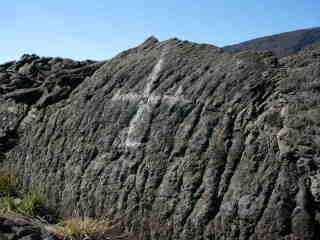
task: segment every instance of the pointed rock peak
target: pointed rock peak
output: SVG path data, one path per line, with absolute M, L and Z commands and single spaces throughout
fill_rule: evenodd
M 159 41 L 156 37 L 152 36 L 148 38 L 141 44 L 140 48 L 144 49 L 155 46 L 155 45 L 159 43 Z
M 151 37 L 147 38 L 143 44 L 157 43 L 160 41 L 154 36 L 149 36 Z

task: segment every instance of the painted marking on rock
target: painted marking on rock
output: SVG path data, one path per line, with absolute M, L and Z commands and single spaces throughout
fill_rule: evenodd
M 113 101 L 126 101 L 135 102 L 139 101 L 138 108 L 136 113 L 130 122 L 128 130 L 127 137 L 125 141 L 125 146 L 129 148 L 135 148 L 139 147 L 142 143 L 144 137 L 151 122 L 151 118 L 154 107 L 163 102 L 170 105 L 175 104 L 180 101 L 186 103 L 191 102 L 178 95 L 182 95 L 182 87 L 179 88 L 177 93 L 173 96 L 165 95 L 161 96 L 161 95 L 152 94 L 155 84 L 158 80 L 160 74 L 163 67 L 164 59 L 162 54 L 159 60 L 148 77 L 148 81 L 142 95 L 134 93 L 121 94 L 121 90 L 116 93 L 112 98 Z

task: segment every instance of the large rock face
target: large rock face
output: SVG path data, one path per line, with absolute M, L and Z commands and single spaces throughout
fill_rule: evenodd
M 104 63 L 79 62 L 63 59 L 39 59 L 33 56 L 26 56 L 19 61 L 0 66 L 0 116 L 1 165 L 16 169 L 23 179 L 24 186 L 45 192 L 52 206 L 56 206 L 62 214 L 69 215 L 75 213 L 90 216 L 107 216 L 121 221 L 142 239 L 319 239 L 320 203 L 320 123 L 320 47 L 315 46 L 296 55 L 279 60 L 269 52 L 244 52 L 232 54 L 210 45 L 200 45 L 173 39 L 162 43 L 151 37 L 141 46 L 127 51 Z

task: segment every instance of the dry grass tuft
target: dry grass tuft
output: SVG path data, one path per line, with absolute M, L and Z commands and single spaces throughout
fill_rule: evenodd
M 82 218 L 77 217 L 69 219 L 63 221 L 59 224 L 51 226 L 51 230 L 60 237 L 66 240 L 75 240 L 90 239 L 94 240 L 103 239 L 112 231 L 113 227 L 109 221 L 105 220 L 98 220 L 90 218 Z

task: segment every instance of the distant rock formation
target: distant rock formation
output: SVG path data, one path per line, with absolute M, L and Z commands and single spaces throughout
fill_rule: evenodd
M 287 56 L 298 52 L 306 47 L 316 43 L 320 43 L 320 28 L 314 28 L 310 29 L 307 29 L 290 32 L 260 38 L 233 45 L 224 47 L 224 50 L 230 52 L 238 52 L 247 50 L 258 51 L 263 51 L 268 50 L 273 52 L 276 56 L 281 57 Z
M 17 61 L 0 65 L 0 151 L 2 156 L 0 165 L 17 170 L 25 187 L 37 189 L 46 194 L 51 205 L 56 207 L 62 215 L 78 214 L 92 217 L 105 216 L 120 221 L 140 239 L 319 239 L 320 203 L 320 124 L 320 46 L 315 45 L 294 55 L 279 59 L 270 52 L 248 52 L 230 53 L 211 45 L 202 45 L 176 39 L 160 42 L 153 37 L 138 47 L 128 50 L 105 62 L 78 61 L 56 58 L 42 58 L 28 55 Z

